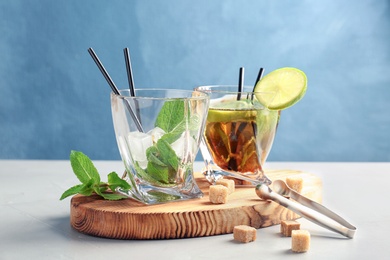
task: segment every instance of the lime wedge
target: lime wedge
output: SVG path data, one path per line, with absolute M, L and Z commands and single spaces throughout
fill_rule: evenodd
M 274 92 L 275 96 L 271 99 L 270 96 L 264 95 L 256 95 L 256 97 L 261 103 L 265 105 L 271 110 L 282 110 L 287 108 L 293 105 L 299 101 L 305 95 L 307 87 L 307 78 L 304 72 L 295 68 L 287 67 L 275 70 L 271 72 L 265 76 L 256 84 L 254 91 L 257 92 Z
M 257 111 L 255 110 L 237 110 L 233 109 L 215 108 L 209 108 L 207 120 L 209 122 L 232 122 L 240 120 L 244 120 L 247 121 L 252 120 L 256 120 Z
M 218 102 L 211 102 L 208 113 L 207 122 L 230 122 L 240 120 L 245 120 L 250 119 L 254 120 L 256 117 L 256 111 L 253 106 L 253 105 L 250 101 L 246 99 L 242 100 L 230 99 L 224 99 L 222 100 L 218 100 Z M 236 98 L 236 95 L 233 97 Z

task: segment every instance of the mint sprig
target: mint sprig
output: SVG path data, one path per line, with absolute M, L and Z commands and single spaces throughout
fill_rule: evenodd
M 64 192 L 60 198 L 62 200 L 70 196 L 78 194 L 89 196 L 95 193 L 105 199 L 110 200 L 117 200 L 127 198 L 126 196 L 121 194 L 113 193 L 118 187 L 125 189 L 130 189 L 130 185 L 124 180 L 120 178 L 116 172 L 111 172 L 108 176 L 108 182 L 102 182 L 99 174 L 96 168 L 93 164 L 89 157 L 81 152 L 72 150 L 70 154 L 70 160 L 73 171 L 81 183 L 70 188 Z M 109 192 L 110 189 L 113 192 Z
M 166 132 L 159 140 L 146 150 L 146 154 L 148 162 L 146 172 L 152 179 L 160 184 L 174 184 L 175 180 L 175 176 L 179 166 L 180 159 L 170 145 L 179 138 L 186 129 L 185 112 L 185 102 L 182 100 L 169 100 L 171 101 L 166 101 L 159 112 L 155 122 L 155 127 L 159 127 Z
M 190 115 L 189 110 L 184 107 L 188 104 L 184 101 L 178 99 L 165 102 L 160 111 L 155 122 L 155 126 L 160 128 L 166 132 L 160 139 L 147 149 L 146 154 L 148 162 L 146 169 L 141 168 L 136 161 L 134 166 L 140 176 L 152 183 L 157 183 L 162 186 L 167 186 L 174 185 L 177 171 L 180 163 L 180 159 L 170 145 L 178 140 L 183 133 L 188 127 L 188 123 L 185 119 L 191 116 L 190 130 L 197 127 L 198 121 L 195 115 Z M 70 156 L 71 165 L 74 173 L 81 183 L 70 188 L 63 193 L 60 200 L 73 195 L 80 194 L 87 196 L 96 194 L 107 200 L 117 200 L 127 198 L 125 195 L 113 193 L 117 188 L 121 188 L 125 190 L 131 189 L 131 185 L 127 182 L 119 177 L 115 172 L 108 173 L 108 182 L 102 182 L 99 174 L 92 162 L 86 155 L 81 152 L 71 150 Z

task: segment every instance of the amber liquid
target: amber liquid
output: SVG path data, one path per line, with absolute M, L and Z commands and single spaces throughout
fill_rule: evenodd
M 206 121 L 205 138 L 208 149 L 211 154 L 215 164 L 224 170 L 256 175 L 258 172 L 262 172 L 262 165 L 267 157 L 273 141 L 279 116 L 277 111 L 266 112 L 271 116 L 264 115 L 260 110 L 250 110 L 250 113 L 242 113 L 244 118 L 237 118 L 237 116 L 231 121 L 220 121 L 216 122 Z M 228 113 L 241 113 L 236 110 L 228 110 L 224 109 L 224 118 L 229 118 Z M 213 109 L 210 109 L 211 114 Z

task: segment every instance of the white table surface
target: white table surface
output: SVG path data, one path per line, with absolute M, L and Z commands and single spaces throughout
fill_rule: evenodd
M 339 214 L 358 228 L 354 239 L 348 239 L 303 219 L 299 219 L 302 228 L 311 231 L 311 247 L 308 252 L 299 254 L 291 252 L 291 238 L 280 237 L 280 225 L 257 230 L 257 241 L 245 244 L 234 242 L 232 234 L 184 239 L 156 240 L 118 240 L 95 237 L 82 234 L 71 228 L 69 220 L 70 206 L 70 197 L 60 202 L 59 198 L 63 191 L 79 182 L 72 171 L 69 161 L 56 161 L 0 160 L 0 259 L 158 259 L 268 259 L 384 259 L 390 256 L 390 210 L 389 205 L 390 163 L 309 163 L 267 162 L 266 169 L 290 169 L 307 171 L 318 175 L 323 181 L 323 204 Z M 109 171 L 123 172 L 122 161 L 93 161 L 105 181 Z M 203 163 L 197 162 L 195 169 L 200 170 Z

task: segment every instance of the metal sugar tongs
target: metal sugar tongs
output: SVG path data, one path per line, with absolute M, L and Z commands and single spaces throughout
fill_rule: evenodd
M 255 186 L 256 193 L 262 200 L 271 200 L 292 211 L 312 222 L 325 228 L 340 234 L 348 238 L 353 238 L 357 228 L 351 224 L 337 214 L 324 206 L 294 191 L 282 180 L 277 180 L 273 182 L 273 190 L 268 186 L 272 183 L 265 174 L 261 180 L 254 180 L 244 176 L 238 175 L 225 171 L 217 169 L 213 169 L 212 162 L 212 158 L 210 157 L 208 152 L 203 151 L 202 154 L 206 165 L 206 169 L 203 173 L 207 180 L 211 183 L 215 183 L 216 180 L 225 176 L 246 181 Z M 200 149 L 207 149 L 204 143 L 200 147 Z

